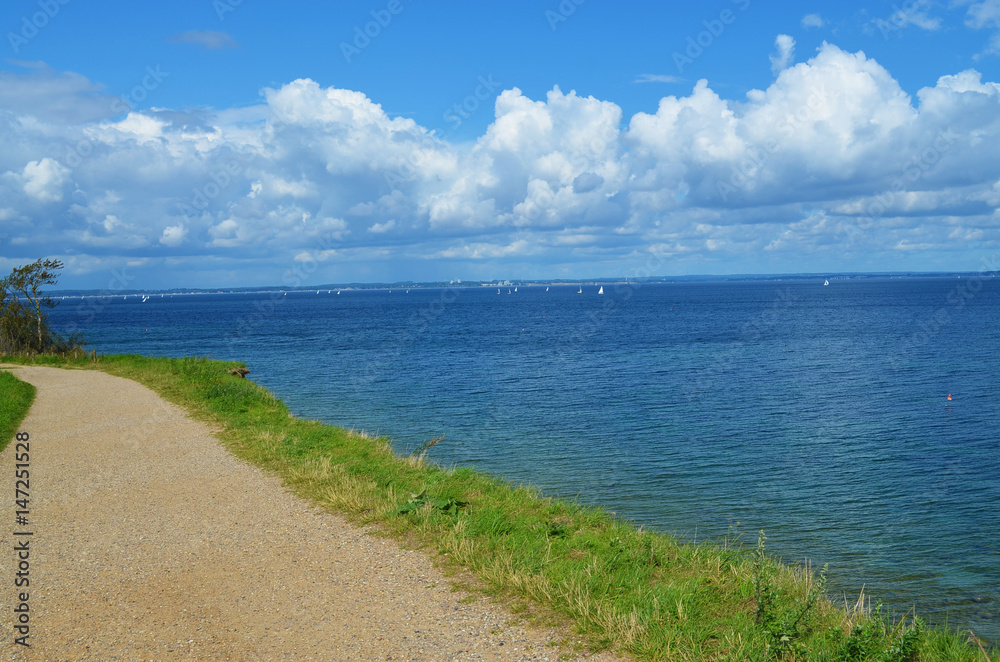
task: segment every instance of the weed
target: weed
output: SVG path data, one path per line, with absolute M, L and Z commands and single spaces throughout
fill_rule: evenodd
M 445 435 L 442 434 L 440 437 L 434 437 L 415 448 L 406 458 L 410 465 L 416 468 L 426 467 L 426 457 L 428 450 L 445 439 Z
M 426 488 L 418 494 L 411 494 L 410 500 L 403 506 L 396 510 L 397 514 L 405 514 L 417 511 L 424 506 L 441 511 L 450 515 L 456 515 L 461 508 L 465 507 L 469 503 L 452 498 L 433 498 L 428 496 Z
M 848 637 L 835 637 L 838 643 L 837 660 L 841 662 L 915 662 L 918 658 L 919 650 L 925 626 L 919 618 L 913 618 L 908 626 L 904 618 L 894 626 L 887 622 L 881 604 L 878 604 L 868 618 L 854 627 Z

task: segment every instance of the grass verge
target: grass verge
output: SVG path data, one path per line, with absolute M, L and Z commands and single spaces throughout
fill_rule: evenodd
M 393 453 L 388 441 L 293 417 L 283 403 L 260 386 L 227 373 L 240 364 L 192 358 L 174 359 L 106 355 L 98 358 L 39 357 L 21 360 L 63 367 L 96 368 L 141 382 L 215 427 L 222 442 L 237 456 L 280 476 L 292 491 L 358 523 L 377 525 L 383 532 L 435 552 L 446 567 L 471 571 L 481 583 L 475 588 L 508 601 L 514 609 L 539 618 L 554 617 L 569 625 L 595 649 L 612 648 L 644 660 L 824 660 L 848 662 L 945 660 L 987 662 L 998 653 L 979 648 L 972 638 L 947 630 L 926 628 L 917 617 L 893 621 L 860 600 L 854 608 L 839 608 L 825 598 L 823 573 L 784 565 L 767 553 L 762 532 L 755 546 L 743 547 L 738 537 L 711 544 L 682 544 L 671 537 L 638 529 L 601 510 L 547 497 L 534 490 L 464 468 L 443 468 L 427 462 L 422 454 L 403 458 Z
M 34 399 L 36 391 L 35 387 L 14 377 L 10 372 L 0 371 L 0 452 L 4 449 L 13 438 L 19 426 L 27 414 L 29 408 Z

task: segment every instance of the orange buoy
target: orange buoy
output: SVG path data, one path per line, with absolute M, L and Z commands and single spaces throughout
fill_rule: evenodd
M 947 397 L 947 398 L 949 401 L 952 400 L 952 395 L 949 393 Z

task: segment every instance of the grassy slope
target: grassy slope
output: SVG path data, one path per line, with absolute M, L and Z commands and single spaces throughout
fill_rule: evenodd
M 600 510 L 547 498 L 526 487 L 520 487 L 464 468 L 444 469 L 421 459 L 396 457 L 385 439 L 375 439 L 291 416 L 283 403 L 255 383 L 226 374 L 232 364 L 197 359 L 158 359 L 133 356 L 106 356 L 95 363 L 83 358 L 72 365 L 95 368 L 139 381 L 218 428 L 218 436 L 234 454 L 281 476 L 291 490 L 359 523 L 377 523 L 386 533 L 438 552 L 446 566 L 469 569 L 482 583 L 480 589 L 510 601 L 513 607 L 533 615 L 566 620 L 595 647 L 611 647 L 648 660 L 717 660 L 778 659 L 825 660 L 989 660 L 964 637 L 941 630 L 922 631 L 911 622 L 888 624 L 876 615 L 837 608 L 818 595 L 817 578 L 811 573 L 781 565 L 757 548 L 743 549 L 737 539 L 710 545 L 681 544 L 667 536 L 638 530 Z M 39 362 L 69 366 L 61 359 L 46 357 Z
M 14 377 L 12 373 L 0 371 L 0 452 L 4 449 L 13 438 L 30 407 L 34 399 L 36 391 L 35 387 Z

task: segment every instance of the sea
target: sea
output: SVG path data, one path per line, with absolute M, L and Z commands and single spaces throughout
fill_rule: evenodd
M 981 638 L 1000 643 L 1000 282 L 988 274 L 947 277 L 866 277 L 739 280 L 368 289 L 88 296 L 61 299 L 48 318 L 57 332 L 82 332 L 89 347 L 101 352 L 245 361 L 252 379 L 281 397 L 295 415 L 388 437 L 403 454 L 440 437 L 428 456 L 441 465 L 474 467 L 555 496 L 603 508 L 626 520 L 694 542 L 724 542 L 752 548 L 764 530 L 768 549 L 788 563 L 827 568 L 830 597 L 852 606 L 862 594 L 897 617 L 914 613 L 932 624 L 972 630 Z

